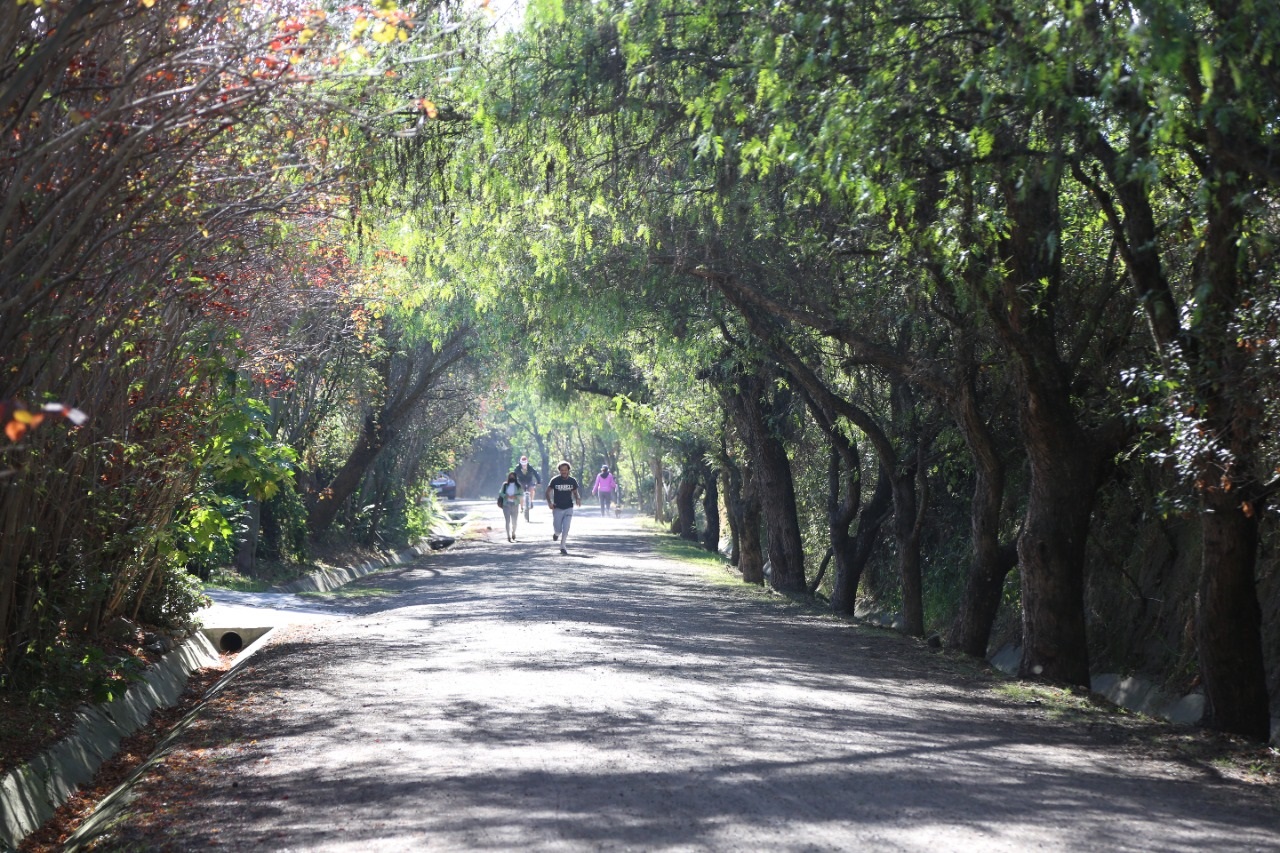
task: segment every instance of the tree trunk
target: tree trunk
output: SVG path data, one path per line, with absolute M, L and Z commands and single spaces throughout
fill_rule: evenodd
M 663 523 L 666 519 L 665 504 L 666 500 L 663 477 L 662 457 L 660 453 L 655 453 L 650 459 L 651 470 L 654 482 L 654 518 L 657 523 Z
M 689 467 L 689 459 L 685 459 L 686 463 L 676 495 L 676 503 L 677 515 L 673 522 L 673 530 L 683 539 L 691 541 L 698 541 L 695 506 L 697 490 L 699 485 L 696 470 Z
M 1232 469 L 1223 473 L 1217 459 L 1200 460 L 1202 560 L 1197 607 L 1197 645 L 1207 702 L 1205 725 L 1262 740 L 1269 738 L 1269 706 L 1255 575 L 1262 503 L 1251 499 L 1251 473 L 1258 469 L 1254 406 L 1260 397 L 1247 354 L 1239 347 L 1234 325 L 1242 298 L 1247 298 L 1239 237 L 1246 225 L 1241 199 L 1248 198 L 1250 178 L 1232 164 L 1232 150 L 1240 141 L 1209 126 L 1203 162 L 1209 165 L 1214 186 L 1204 236 L 1194 267 L 1197 309 L 1185 328 L 1180 320 L 1181 311 L 1163 268 L 1150 186 L 1141 176 L 1125 172 L 1122 159 L 1099 134 L 1086 140 L 1114 185 L 1125 216 L 1111 215 L 1127 270 L 1165 365 L 1180 359 L 1190 368 L 1197 409 L 1208 413 L 1203 433 L 1228 441 Z M 1222 68 L 1212 88 L 1213 98 L 1227 104 L 1235 95 L 1234 72 Z M 1148 139 L 1136 132 L 1130 138 L 1139 158 L 1149 151 Z M 1135 127 L 1145 124 L 1145 112 L 1135 119 Z M 1225 473 L 1230 489 L 1220 486 Z M 1095 189 L 1095 194 L 1105 202 L 1105 194 Z
M 233 563 L 235 570 L 242 575 L 251 575 L 254 569 L 256 552 L 261 526 L 261 503 L 256 500 L 250 499 L 246 501 L 244 513 L 242 517 L 245 527 L 244 535 L 238 539 L 236 552 Z
M 738 567 L 740 562 L 740 542 L 743 510 L 742 481 L 741 473 L 731 459 L 723 462 L 726 515 L 729 527 L 729 549 L 728 558 L 731 565 Z
M 1270 737 L 1270 715 L 1260 610 L 1255 577 L 1261 517 L 1266 508 L 1255 473 L 1272 467 L 1259 459 L 1259 391 L 1246 351 L 1237 344 L 1233 324 L 1243 296 L 1239 265 L 1241 250 L 1238 238 L 1244 225 L 1238 182 L 1228 175 L 1218 173 L 1202 257 L 1197 259 L 1198 278 L 1205 296 L 1196 332 L 1206 351 L 1217 355 L 1196 361 L 1193 372 L 1205 417 L 1206 433 L 1221 441 L 1230 463 L 1224 470 L 1218 459 L 1201 460 L 1203 549 L 1197 617 L 1197 643 L 1207 702 L 1207 725 L 1265 742 Z M 1230 144 L 1214 134 L 1215 147 Z
M 921 562 L 920 557 L 920 528 L 918 524 L 918 500 L 915 471 L 909 469 L 892 477 L 893 518 L 893 532 L 898 555 L 903 608 L 903 632 L 912 636 L 924 636 L 924 626 Z
M 1033 157 L 1006 170 L 1002 190 L 1011 227 L 1001 247 L 1007 272 L 987 308 L 1003 344 L 1013 357 L 1016 372 L 1021 430 L 1030 472 L 1028 506 L 1018 547 L 1023 603 L 1023 653 L 1018 674 L 1088 687 L 1090 678 L 1084 603 L 1084 556 L 1091 512 L 1100 479 L 1099 454 L 1091 439 L 1080 426 L 1072 391 L 1071 375 L 1058 350 L 1058 330 L 1055 325 L 1055 301 L 1062 285 L 1060 201 L 1061 161 L 1052 157 Z
M 763 511 L 768 538 L 768 553 L 771 567 L 770 584 L 777 591 L 794 593 L 806 591 L 802 544 L 792 475 L 786 447 L 769 426 L 765 416 L 764 383 L 757 377 L 740 377 L 745 386 L 740 396 L 747 443 L 752 451 L 752 462 L 758 494 L 768 496 Z
M 706 525 L 702 537 L 702 544 L 704 549 L 712 553 L 719 553 L 719 547 L 721 532 L 719 505 L 719 493 L 717 481 L 717 472 L 703 463 L 703 508 Z
M 743 478 L 742 498 L 740 508 L 739 539 L 739 556 L 738 567 L 744 582 L 763 585 L 764 581 L 764 556 L 761 538 L 762 522 L 760 500 L 752 470 L 748 467 L 742 470 Z
M 331 483 L 319 494 L 308 515 L 307 528 L 312 539 L 317 538 L 329 530 L 341 507 L 358 488 L 367 470 L 391 439 L 394 433 L 383 425 L 382 412 L 375 412 L 367 416 L 355 446 Z
M 544 497 L 547 484 L 554 476 L 558 475 L 558 471 L 553 474 L 552 462 L 549 448 L 543 436 L 535 431 L 533 436 L 541 469 L 537 472 L 542 479 L 540 487 L 544 494 L 535 495 L 535 502 Z
M 907 635 L 922 637 L 924 633 L 923 590 L 920 547 L 924 515 L 928 500 L 925 455 L 932 438 L 919 426 L 918 409 L 909 385 L 900 379 L 894 379 L 891 392 L 893 418 L 901 443 L 906 446 L 915 445 L 913 457 L 899 458 L 891 476 L 893 507 L 893 529 L 901 587 L 903 630 Z
M 847 559 L 852 547 L 850 524 L 861 508 L 861 481 L 860 458 L 852 445 L 841 448 L 839 434 L 830 428 L 830 423 L 821 417 L 820 422 L 828 433 L 830 447 L 828 474 L 827 512 L 829 547 L 818 576 L 810 586 L 810 592 L 816 592 L 820 585 L 822 572 L 830 558 L 837 564 L 833 576 L 832 606 L 837 612 L 848 612 L 841 609 L 851 597 L 847 584 Z M 842 471 L 847 460 L 847 479 L 842 490 Z M 815 413 L 819 411 L 810 398 L 810 407 Z M 837 606 L 837 593 L 842 603 Z M 856 597 L 856 583 L 852 595 Z
M 876 487 L 871 499 L 861 508 L 856 535 L 848 539 L 844 548 L 836 548 L 834 552 L 835 568 L 831 601 L 832 609 L 837 613 L 852 615 L 855 611 L 857 590 L 864 570 L 873 551 L 875 542 L 880 529 L 892 510 L 892 497 L 891 476 L 880 467 Z
M 1028 405 L 1023 412 L 1031 477 L 1027 512 L 1018 545 L 1018 563 L 1022 567 L 1023 651 L 1019 672 L 1021 677 L 1040 678 L 1088 687 L 1090 678 L 1084 603 L 1084 559 L 1091 512 L 1097 489 L 1096 463 L 1084 437 L 1071 424 L 1055 422 L 1042 406 Z
M 1018 562 L 1016 543 L 1002 543 L 987 532 L 974 529 L 973 561 L 967 577 L 960 608 L 950 633 L 950 643 L 964 653 L 981 659 L 986 656 L 992 631 L 1002 602 L 1005 580 Z M 976 515 L 984 510 L 975 504 L 971 514 Z
M 1204 539 L 1197 614 L 1197 643 L 1207 703 L 1205 724 L 1215 729 L 1235 733 L 1264 742 L 1270 737 L 1270 717 L 1262 639 L 1262 618 L 1256 590 L 1255 570 L 1259 535 L 1258 514 L 1242 512 L 1240 494 L 1217 490 L 1204 495 L 1202 521 Z
M 1016 563 L 1016 549 L 1002 546 L 998 536 L 1005 488 L 1005 468 L 989 429 L 979 414 L 970 378 L 961 383 L 960 393 L 952 400 L 952 409 L 970 452 L 976 474 L 971 506 L 972 561 L 959 611 L 950 633 L 950 643 L 966 654 L 976 657 L 985 657 L 991 634 L 1002 598 L 1005 579 Z

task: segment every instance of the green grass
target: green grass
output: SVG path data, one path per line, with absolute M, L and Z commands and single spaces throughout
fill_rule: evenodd
M 642 527 L 656 534 L 654 548 L 661 557 L 697 566 L 705 570 L 704 576 L 708 583 L 730 593 L 773 602 L 788 604 L 815 615 L 826 616 L 832 615 L 824 604 L 804 594 L 785 594 L 774 591 L 767 584 L 761 585 L 744 583 L 740 574 L 721 554 L 707 551 L 697 543 L 682 539 L 669 532 L 668 526 L 650 521 L 641 522 Z
M 259 592 L 270 591 L 275 585 L 293 580 L 321 566 L 310 563 L 301 563 L 297 564 L 266 560 L 258 560 L 251 575 L 245 575 L 228 566 L 214 569 L 204 587 L 250 592 Z
M 997 685 L 994 689 L 995 693 L 1020 704 L 1041 706 L 1052 719 L 1077 719 L 1100 716 L 1122 716 L 1129 713 L 1110 703 L 1101 703 L 1086 691 L 1050 685 L 1017 681 L 1010 681 Z
M 265 580 L 246 577 L 229 570 L 221 570 L 213 574 L 208 582 L 202 584 L 205 589 L 213 588 L 249 592 L 265 592 L 271 589 L 272 584 Z
M 661 556 L 665 558 L 700 564 L 709 564 L 722 565 L 727 563 L 720 554 L 707 551 L 696 543 L 681 539 L 671 534 L 667 534 L 656 539 L 655 549 Z
M 309 591 L 297 593 L 299 596 L 317 598 L 360 599 L 390 597 L 398 594 L 397 590 L 375 587 L 358 587 L 344 586 L 330 591 Z

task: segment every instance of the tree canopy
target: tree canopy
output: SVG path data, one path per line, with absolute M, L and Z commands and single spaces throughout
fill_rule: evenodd
M 120 618 L 183 621 L 199 603 L 191 577 L 229 554 L 300 552 L 336 536 L 412 536 L 429 478 L 490 429 L 511 449 L 614 465 L 627 488 L 675 532 L 727 553 L 746 581 L 821 599 L 842 615 L 881 606 L 911 635 L 936 634 L 975 657 L 999 640 L 1021 647 L 1020 675 L 1086 686 L 1100 665 L 1184 673 L 1205 691 L 1210 725 L 1264 739 L 1280 686 L 1280 595 L 1273 559 L 1280 298 L 1276 289 L 1280 10 L 1257 2 L 759 2 L 755 0 L 532 0 L 520 26 L 495 25 L 487 4 L 356 3 L 336 9 L 220 2 L 194 12 L 142 2 L 6 4 L 0 108 L 5 134 L 0 210 L 0 401 L 9 439 L 0 463 L 0 673 L 18 685 L 66 634 L 93 636 Z

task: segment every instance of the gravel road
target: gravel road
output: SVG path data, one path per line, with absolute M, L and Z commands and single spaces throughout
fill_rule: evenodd
M 1102 716 L 1071 722 L 993 691 L 997 681 L 889 632 L 852 626 L 741 586 L 717 568 L 669 561 L 655 554 L 653 537 L 629 522 L 578 511 L 568 558 L 551 543 L 549 511 L 539 508 L 516 544 L 506 542 L 497 506 L 469 502 L 468 508 L 487 515 L 488 535 L 351 585 L 364 594 L 327 604 L 346 618 L 283 630 L 184 734 L 173 753 L 144 776 L 133 812 L 96 849 L 377 851 L 428 850 L 1198 850 L 1280 850 L 1275 791 L 1219 778 L 1201 766 L 1145 758 L 1130 731 Z

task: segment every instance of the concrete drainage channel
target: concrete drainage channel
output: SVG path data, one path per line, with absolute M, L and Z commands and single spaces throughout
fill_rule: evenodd
M 145 726 L 154 709 L 173 706 L 184 692 L 190 675 L 196 670 L 220 664 L 219 650 L 239 653 L 233 665 L 206 694 L 201 704 L 216 695 L 267 640 L 274 627 L 245 627 L 207 628 L 189 637 L 152 667 L 120 697 L 103 705 L 80 708 L 72 733 L 26 764 L 7 773 L 0 781 L 0 851 L 14 851 L 26 836 L 44 824 L 77 788 L 92 781 L 101 765 L 117 751 L 122 740 Z M 103 805 L 121 793 L 127 782 L 105 799 Z M 180 731 L 191 717 L 187 717 L 173 731 Z M 81 829 L 97 819 L 98 811 Z
M 1201 721 L 1205 710 L 1205 696 L 1201 693 L 1193 693 L 1181 696 L 1170 695 L 1151 682 L 1137 677 L 1114 674 L 1096 674 L 1091 677 L 1091 690 L 1126 709 L 1182 725 L 1195 725 Z M 1022 648 L 1015 646 L 1004 646 L 989 659 L 992 665 L 1006 674 L 1017 676 Z M 1280 747 L 1280 716 L 1272 718 L 1270 744 Z
M 273 629 L 273 627 L 262 627 L 250 628 L 236 627 L 234 628 L 205 628 L 201 631 L 214 647 L 225 653 L 238 653 L 258 640 Z

